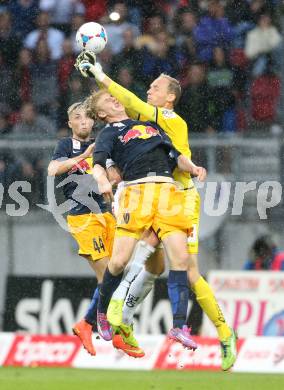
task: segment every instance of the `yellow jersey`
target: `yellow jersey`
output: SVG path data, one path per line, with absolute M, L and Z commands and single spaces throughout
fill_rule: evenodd
M 188 130 L 186 122 L 177 114 L 172 110 L 153 106 L 143 101 L 134 94 L 113 81 L 108 88 L 109 93 L 122 103 L 131 119 L 136 119 L 155 122 L 164 130 L 171 140 L 175 148 L 182 154 L 191 159 L 191 152 L 188 139 Z M 193 186 L 193 183 L 189 173 L 181 171 L 177 166 L 173 174 L 174 179 L 182 184 L 184 188 L 189 188 Z

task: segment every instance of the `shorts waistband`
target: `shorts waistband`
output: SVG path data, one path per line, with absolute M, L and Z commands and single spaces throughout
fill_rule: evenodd
M 164 181 L 166 182 L 154 181 L 144 181 L 146 182 L 140 181 L 142 182 L 138 182 L 132 183 L 134 182 L 125 183 L 124 186 L 125 187 L 137 185 L 144 184 L 169 184 L 176 185 L 174 181 L 172 182 Z

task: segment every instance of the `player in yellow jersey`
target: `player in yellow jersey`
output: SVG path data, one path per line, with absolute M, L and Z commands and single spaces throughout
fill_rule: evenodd
M 164 74 L 154 80 L 149 89 L 147 103 L 144 102 L 132 93 L 110 79 L 103 71 L 100 64 L 96 63 L 95 56 L 91 53 L 84 52 L 78 59 L 76 64 L 83 76 L 95 77 L 101 87 L 105 88 L 125 106 L 129 115 L 133 118 L 152 121 L 158 124 L 167 133 L 176 149 L 185 156 L 191 157 L 188 141 L 188 131 L 186 122 L 174 112 L 174 106 L 177 102 L 181 93 L 181 89 L 178 81 Z M 192 289 L 196 296 L 198 302 L 203 310 L 208 316 L 216 328 L 221 345 L 222 359 L 222 369 L 227 370 L 232 367 L 236 359 L 236 334 L 227 324 L 212 290 L 208 284 L 199 273 L 198 260 L 198 237 L 199 215 L 200 202 L 198 193 L 194 186 L 189 174 L 183 173 L 177 169 L 174 173 L 174 178 L 182 184 L 185 191 L 185 195 L 195 206 L 195 211 L 192 217 L 193 228 L 190 236 L 188 240 L 189 260 L 188 271 L 188 278 Z M 148 237 L 143 239 L 147 244 L 155 247 L 158 243 L 158 239 L 151 232 Z M 155 273 L 159 274 L 164 269 L 159 261 Z M 148 262 L 148 270 L 154 271 L 154 267 L 150 268 Z M 115 304 L 118 302 L 113 302 L 115 310 L 117 308 Z

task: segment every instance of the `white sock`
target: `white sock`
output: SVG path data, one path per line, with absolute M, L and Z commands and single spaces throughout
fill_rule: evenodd
M 128 290 L 131 284 L 135 279 L 142 269 L 146 261 L 155 250 L 155 248 L 142 240 L 137 243 L 133 258 L 128 271 L 124 277 L 120 284 L 113 294 L 112 299 L 120 300 L 124 300 L 126 296 Z
M 151 273 L 143 269 L 131 284 L 126 297 L 123 308 L 123 323 L 130 324 L 133 322 L 133 317 L 135 313 L 137 307 L 146 297 L 153 287 L 155 280 L 158 276 Z

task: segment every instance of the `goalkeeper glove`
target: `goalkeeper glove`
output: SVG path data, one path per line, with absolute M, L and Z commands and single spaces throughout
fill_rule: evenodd
M 83 52 L 83 56 L 85 60 L 86 60 L 93 65 L 95 65 L 97 61 L 96 60 L 96 55 L 95 53 L 91 51 L 86 50 L 84 51 Z
M 82 61 L 86 61 L 93 65 L 95 65 L 96 61 L 96 55 L 95 53 L 90 51 L 84 50 L 77 56 L 76 60 L 75 65 L 74 65 L 77 70 L 79 66 Z
M 88 50 L 84 50 L 77 56 L 76 60 L 76 64 L 80 64 L 79 63 L 86 60 L 87 61 L 93 65 L 95 65 L 96 61 L 96 54 L 93 52 Z
M 105 74 L 102 69 L 102 66 L 97 62 L 96 61 L 96 54 L 90 51 L 82 51 L 84 52 L 80 53 L 76 60 L 75 64 L 75 68 L 80 71 L 80 72 L 83 76 L 84 77 L 94 77 L 100 82 L 104 79 L 105 75 Z
M 93 65 L 87 61 L 83 61 L 79 64 L 78 69 L 83 76 L 84 77 L 92 77 L 96 78 L 97 81 L 102 82 L 106 75 L 105 74 L 102 69 L 102 66 L 98 63 L 97 63 L 94 65 Z

